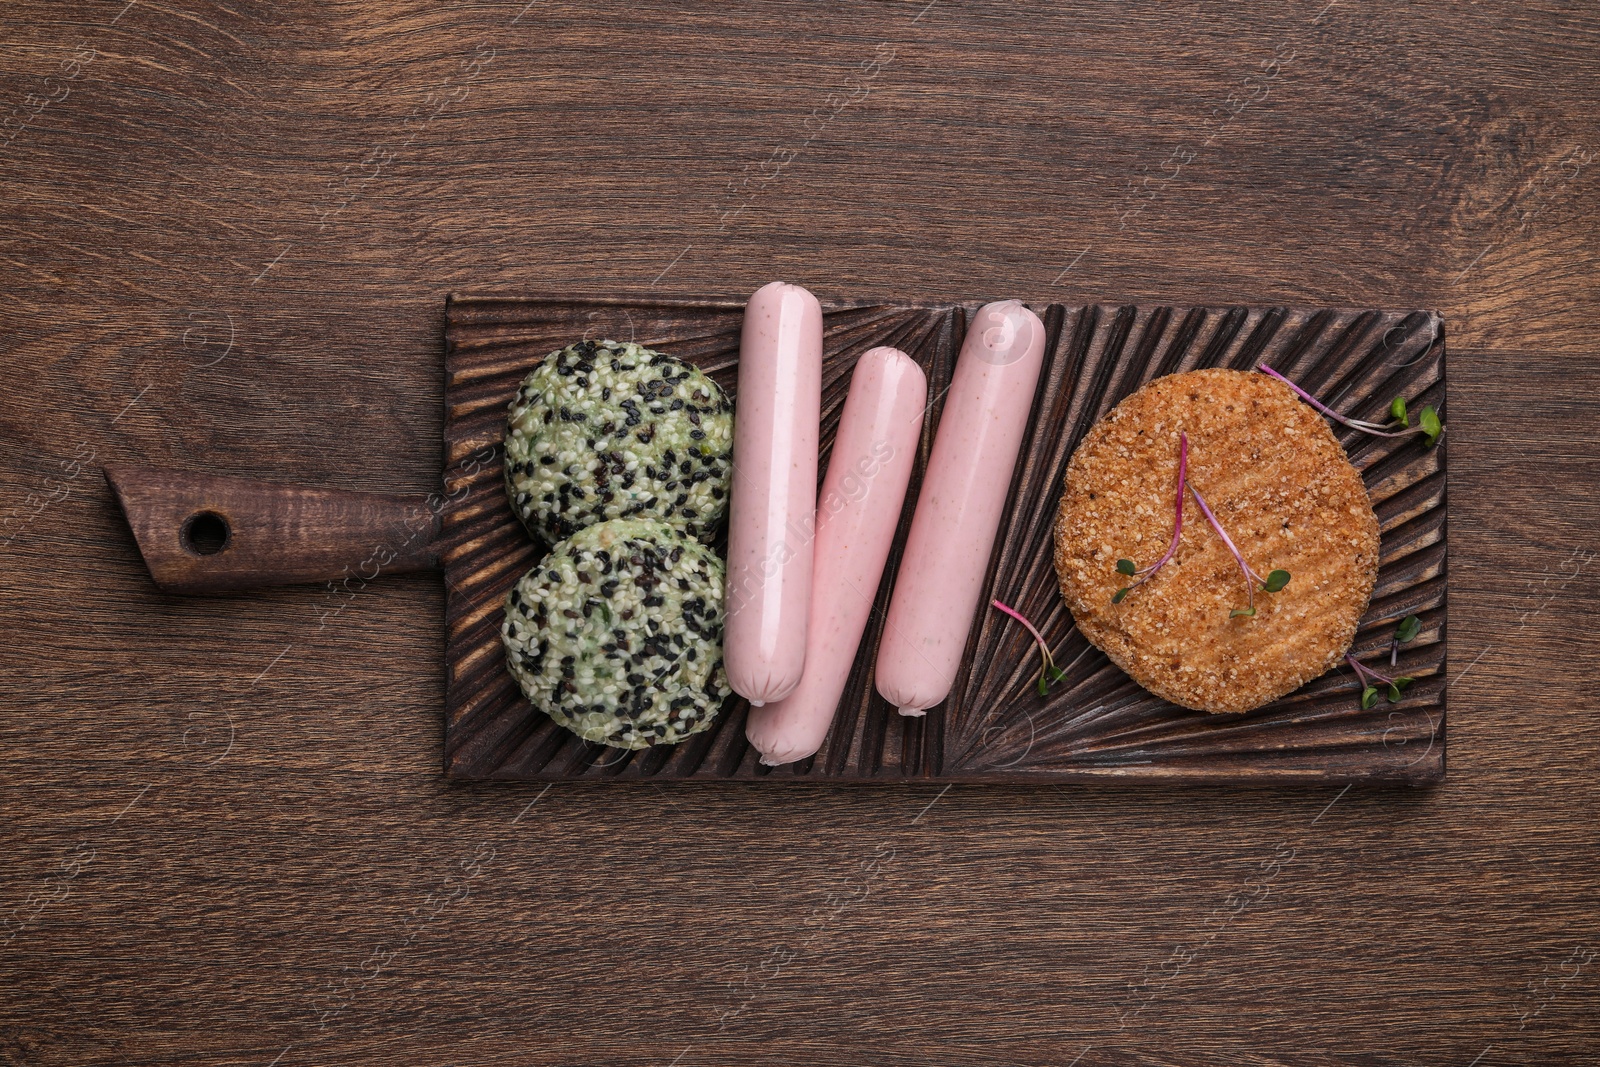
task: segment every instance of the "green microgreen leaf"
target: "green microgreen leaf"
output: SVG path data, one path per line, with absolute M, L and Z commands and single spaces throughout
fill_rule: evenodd
M 1363 689 L 1360 705 L 1362 709 L 1370 709 L 1376 702 L 1378 695 L 1378 691 L 1374 686 L 1368 685 Z
M 1403 426 L 1411 426 L 1404 397 L 1396 396 L 1390 406 L 1391 416 Z
M 1240 617 L 1253 617 L 1256 613 L 1256 609 L 1252 606 L 1249 607 L 1233 609 L 1229 614 L 1229 618 Z
M 1291 576 L 1288 571 L 1281 569 L 1275 569 L 1270 572 L 1263 586 L 1264 591 L 1274 593 L 1282 590 L 1289 583 Z
M 1116 566 L 1117 573 L 1130 576 L 1136 574 L 1136 567 L 1132 560 L 1124 558 L 1118 560 Z
M 1424 433 L 1427 445 L 1431 447 L 1436 443 L 1443 430 L 1442 424 L 1434 408 L 1431 405 L 1424 407 L 1419 417 L 1419 423 Z
M 1131 591 L 1131 587 L 1125 587 L 1120 589 L 1113 595 L 1112 604 L 1120 604 L 1127 594 Z
M 1416 638 L 1420 631 L 1420 619 L 1415 615 L 1409 615 L 1402 620 L 1397 629 L 1396 638 L 1400 643 L 1406 643 Z

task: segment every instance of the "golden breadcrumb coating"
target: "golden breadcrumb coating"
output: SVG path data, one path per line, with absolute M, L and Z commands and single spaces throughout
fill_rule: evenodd
M 1084 636 L 1150 692 L 1186 707 L 1219 713 L 1250 711 L 1327 672 L 1349 648 L 1374 589 L 1379 557 L 1379 527 L 1363 482 L 1323 418 L 1282 383 L 1260 373 L 1212 369 L 1160 377 L 1126 399 L 1090 430 L 1070 460 L 1055 532 L 1055 563 L 1066 602 Z M 1255 592 L 1255 617 L 1228 617 L 1247 603 L 1247 585 L 1235 561 L 1186 489 L 1181 540 L 1176 554 L 1150 580 L 1113 605 L 1113 595 L 1134 580 L 1115 570 L 1120 557 L 1143 569 L 1163 556 L 1172 536 L 1180 431 L 1189 437 L 1188 480 L 1197 487 L 1237 547 L 1260 576 L 1281 568 L 1292 574 L 1287 587 L 1278 593 Z

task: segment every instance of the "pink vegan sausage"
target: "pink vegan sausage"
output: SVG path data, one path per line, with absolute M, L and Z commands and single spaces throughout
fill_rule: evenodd
M 820 415 L 822 315 L 817 298 L 800 286 L 774 282 L 759 289 L 748 302 L 743 322 L 737 383 L 730 505 L 724 660 L 730 686 L 755 706 L 784 697 L 800 683 L 805 659 L 812 567 Z
M 803 675 L 798 686 L 785 698 L 750 711 L 746 731 L 748 740 L 762 754 L 761 763 L 774 766 L 810 757 L 819 749 L 832 723 L 862 639 L 893 540 L 914 463 L 927 398 L 926 379 L 920 367 L 903 351 L 881 346 L 863 354 L 853 373 L 817 508 L 811 602 Z
M 946 698 L 955 684 L 1025 431 L 1042 362 L 1045 333 L 1041 320 L 1017 300 L 987 304 L 975 316 L 963 342 L 918 499 L 891 602 L 876 665 L 876 690 L 904 715 L 920 715 Z

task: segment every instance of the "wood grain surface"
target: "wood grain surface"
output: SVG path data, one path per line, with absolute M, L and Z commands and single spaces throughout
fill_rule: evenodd
M 762 4 L 12 0 L 0 7 L 0 609 L 0 1062 L 31 1065 L 588 1064 L 1470 1065 L 1589 1063 L 1600 1045 L 1600 821 L 1596 458 L 1600 10 L 1577 4 L 867 2 Z M 441 310 L 446 292 L 650 289 L 742 296 L 778 276 L 820 293 L 1121 304 L 1416 307 L 1443 313 L 1451 343 L 1451 773 L 1433 789 L 1054 788 L 457 784 L 439 775 L 443 589 L 435 575 L 208 600 L 158 594 L 96 467 L 133 462 L 401 495 L 438 490 Z
M 1415 613 L 1425 622 L 1400 671 L 1419 680 L 1400 702 L 1363 710 L 1353 674 L 1338 669 L 1249 714 L 1218 716 L 1178 707 L 1142 689 L 1075 631 L 1053 563 L 1055 528 L 1068 459 L 1089 428 L 1137 388 L 1160 375 L 1206 367 L 1273 366 L 1361 417 L 1379 418 L 1397 393 L 1445 412 L 1445 333 L 1438 316 L 1422 311 L 1038 305 L 1045 328 L 1044 365 L 1008 493 L 1005 514 L 952 694 L 928 717 L 903 717 L 875 691 L 872 672 L 913 509 L 905 507 L 874 608 L 831 729 L 816 755 L 780 768 L 764 767 L 744 736 L 748 702 L 731 694 L 711 728 L 682 743 L 629 752 L 582 740 L 531 706 L 507 671 L 499 629 L 508 590 L 550 547 L 530 537 L 505 502 L 504 414 L 530 368 L 555 350 L 586 336 L 636 342 L 692 362 L 737 400 L 741 302 L 644 296 L 452 295 L 445 319 L 445 465 L 450 486 L 440 518 L 439 548 L 446 591 L 445 769 L 452 777 L 533 780 L 811 780 L 1013 784 L 1115 779 L 1152 782 L 1434 782 L 1445 773 L 1446 602 L 1445 487 L 1448 444 L 1340 433 L 1363 477 L 1385 536 L 1377 584 L 1352 648 L 1359 657 L 1385 657 L 1398 620 Z M 957 354 L 977 306 L 848 301 L 823 305 L 821 446 L 825 468 L 856 361 L 874 346 L 894 345 L 923 365 L 931 397 L 907 496 L 914 503 L 942 416 Z M 997 597 L 1035 620 L 1065 669 L 1047 699 L 1033 690 L 1036 649 L 1027 634 L 987 606 Z

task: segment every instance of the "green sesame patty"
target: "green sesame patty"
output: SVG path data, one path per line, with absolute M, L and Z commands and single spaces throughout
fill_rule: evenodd
M 711 725 L 729 691 L 722 661 L 724 565 L 712 550 L 663 522 L 647 519 L 615 519 L 588 526 L 558 545 L 507 594 L 502 636 L 510 670 L 528 699 L 561 725 L 586 739 L 629 750 L 676 742 Z
M 550 354 L 526 377 L 509 409 L 505 467 L 508 492 L 514 510 L 533 533 L 552 544 L 595 522 L 638 515 L 661 519 L 698 537 L 710 537 L 726 510 L 732 438 L 732 406 L 722 390 L 698 369 L 674 357 L 631 343 L 584 341 Z

